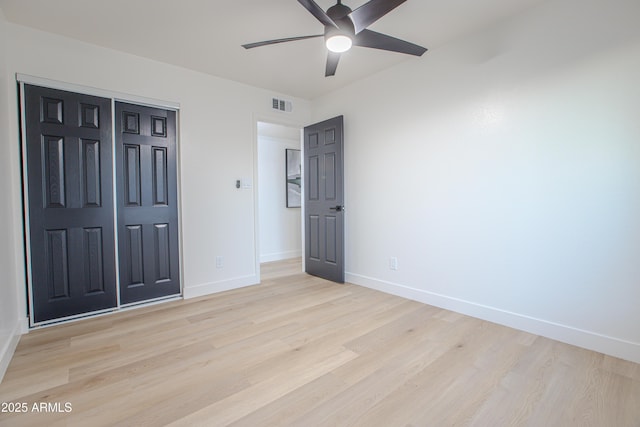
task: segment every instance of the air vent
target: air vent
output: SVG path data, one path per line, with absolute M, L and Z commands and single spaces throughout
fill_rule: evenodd
M 290 101 L 280 99 L 276 98 L 272 98 L 272 109 L 284 112 L 292 112 L 292 102 Z

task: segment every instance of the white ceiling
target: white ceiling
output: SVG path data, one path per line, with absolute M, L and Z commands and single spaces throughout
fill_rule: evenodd
M 295 0 L 7 0 L 0 0 L 0 6 L 7 20 L 19 24 L 70 37 L 98 45 L 157 60 L 297 97 L 312 99 L 404 61 L 429 61 L 429 52 L 420 58 L 395 53 L 363 48 L 355 48 L 343 55 L 335 77 L 324 78 L 326 51 L 321 38 L 245 50 L 240 45 L 245 43 L 279 38 L 323 33 L 323 26 Z M 409 0 L 372 25 L 371 29 L 433 49 L 462 36 L 471 33 L 546 0 Z M 367 1 L 363 0 L 343 0 L 353 10 Z M 315 0 L 324 10 L 334 4 L 335 0 Z

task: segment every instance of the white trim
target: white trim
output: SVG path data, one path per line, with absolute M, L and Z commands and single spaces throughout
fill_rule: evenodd
M 253 203 L 254 225 L 254 273 L 258 278 L 259 283 L 261 275 L 260 258 L 260 223 L 259 218 L 260 214 L 259 209 L 259 169 L 258 140 L 258 125 L 259 121 L 254 114 L 252 118 L 252 137 L 253 135 L 252 160 L 252 173 L 253 177 L 252 181 L 253 187 Z
M 67 323 L 81 319 L 91 317 L 96 317 L 101 315 L 113 313 L 119 310 L 118 306 L 89 312 L 58 318 L 35 323 L 31 323 L 30 329 L 36 329 L 59 324 L 63 323 Z
M 101 89 L 93 87 L 80 85 L 49 79 L 24 74 L 16 73 L 16 80 L 21 83 L 45 87 L 53 89 L 64 90 L 94 96 L 114 99 L 116 101 L 129 102 L 144 106 L 169 109 L 174 110 L 179 110 L 181 106 L 179 102 L 161 100 L 134 95 L 120 92 Z
M 176 165 L 176 178 L 177 212 L 178 234 L 178 248 L 179 266 L 180 294 L 182 297 L 184 294 L 184 276 L 184 264 L 183 250 L 184 246 L 183 237 L 182 214 L 182 197 L 181 160 L 181 144 L 180 131 L 181 111 L 176 109 L 175 133 Z
M 302 256 L 302 250 L 298 250 L 294 251 L 289 251 L 273 253 L 268 254 L 264 254 L 260 256 L 260 261 L 261 263 L 278 261 L 283 260 L 294 258 L 298 258 Z
M 0 353 L 0 384 L 4 376 L 12 359 L 20 339 L 20 335 L 13 333 L 6 344 Z
M 117 205 L 118 201 L 117 184 L 117 156 L 116 152 L 117 148 L 116 139 L 116 113 L 115 105 L 116 101 L 112 98 L 110 103 L 111 107 L 111 132 L 112 170 L 112 201 L 114 240 L 114 260 L 115 274 L 116 296 L 116 306 L 121 307 L 120 282 L 120 270 L 119 243 L 118 212 Z
M 20 140 L 22 159 L 22 190 L 24 226 L 24 237 L 26 272 L 27 302 L 30 324 L 34 323 L 33 295 L 31 286 L 32 278 L 31 259 L 32 259 L 30 239 L 31 234 L 30 227 L 30 213 L 28 196 L 29 192 L 26 134 L 26 106 L 24 82 L 19 83 L 21 129 L 20 127 Z
M 30 333 L 29 332 L 29 317 L 25 316 L 26 317 L 21 318 L 20 323 L 20 331 L 22 335 Z
M 301 127 L 299 133 L 299 139 L 301 154 L 301 176 L 303 179 L 303 184 L 301 187 L 301 201 L 300 216 L 301 238 L 301 246 L 302 268 L 302 272 L 306 272 L 306 258 L 305 254 L 306 246 L 306 237 L 305 204 L 305 200 L 306 198 L 304 181 L 305 171 L 305 160 L 304 127 Z
M 0 384 L 11 361 L 22 334 L 22 328 L 23 322 L 18 320 L 13 330 L 9 339 L 5 345 L 0 351 Z
M 125 311 L 137 308 L 141 308 L 155 305 L 167 302 L 183 300 L 182 294 L 174 294 L 174 295 L 159 297 L 154 299 L 141 301 L 139 302 L 134 302 L 121 305 L 118 311 Z
M 185 287 L 183 292 L 184 296 L 184 299 L 189 299 L 212 294 L 259 284 L 260 282 L 260 278 L 257 274 L 255 275 L 243 276 L 227 280 L 216 282 L 200 284 L 195 286 Z
M 640 364 L 640 343 L 632 342 L 569 326 L 504 310 L 448 296 L 406 286 L 377 279 L 353 273 L 346 273 L 346 281 L 354 284 L 438 307 L 531 333 L 566 343 L 631 361 Z

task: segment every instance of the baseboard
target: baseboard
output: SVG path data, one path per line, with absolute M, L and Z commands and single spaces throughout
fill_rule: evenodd
M 249 275 L 222 281 L 209 283 L 186 287 L 183 290 L 184 299 L 189 299 L 216 293 L 240 288 L 253 285 L 256 285 L 260 283 L 260 278 L 256 275 Z
M 640 343 L 631 342 L 581 329 L 519 314 L 476 303 L 406 286 L 352 273 L 346 273 L 346 281 L 358 285 L 456 312 L 534 334 L 630 361 L 640 364 Z
M 19 326 L 22 335 L 29 333 L 29 319 L 28 317 L 24 317 L 20 323 Z
M 289 251 L 260 255 L 260 261 L 261 263 L 278 261 L 283 260 L 294 258 L 298 258 L 302 256 L 302 252 L 299 250 L 297 251 Z
M 16 322 L 14 330 L 2 349 L 0 349 L 0 383 L 2 380 L 10 363 L 14 353 L 24 329 L 24 323 L 21 319 L 21 321 Z

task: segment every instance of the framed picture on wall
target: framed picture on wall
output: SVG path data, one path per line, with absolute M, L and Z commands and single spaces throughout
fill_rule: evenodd
M 297 208 L 301 207 L 301 154 L 300 150 L 292 149 L 286 149 L 286 208 Z

